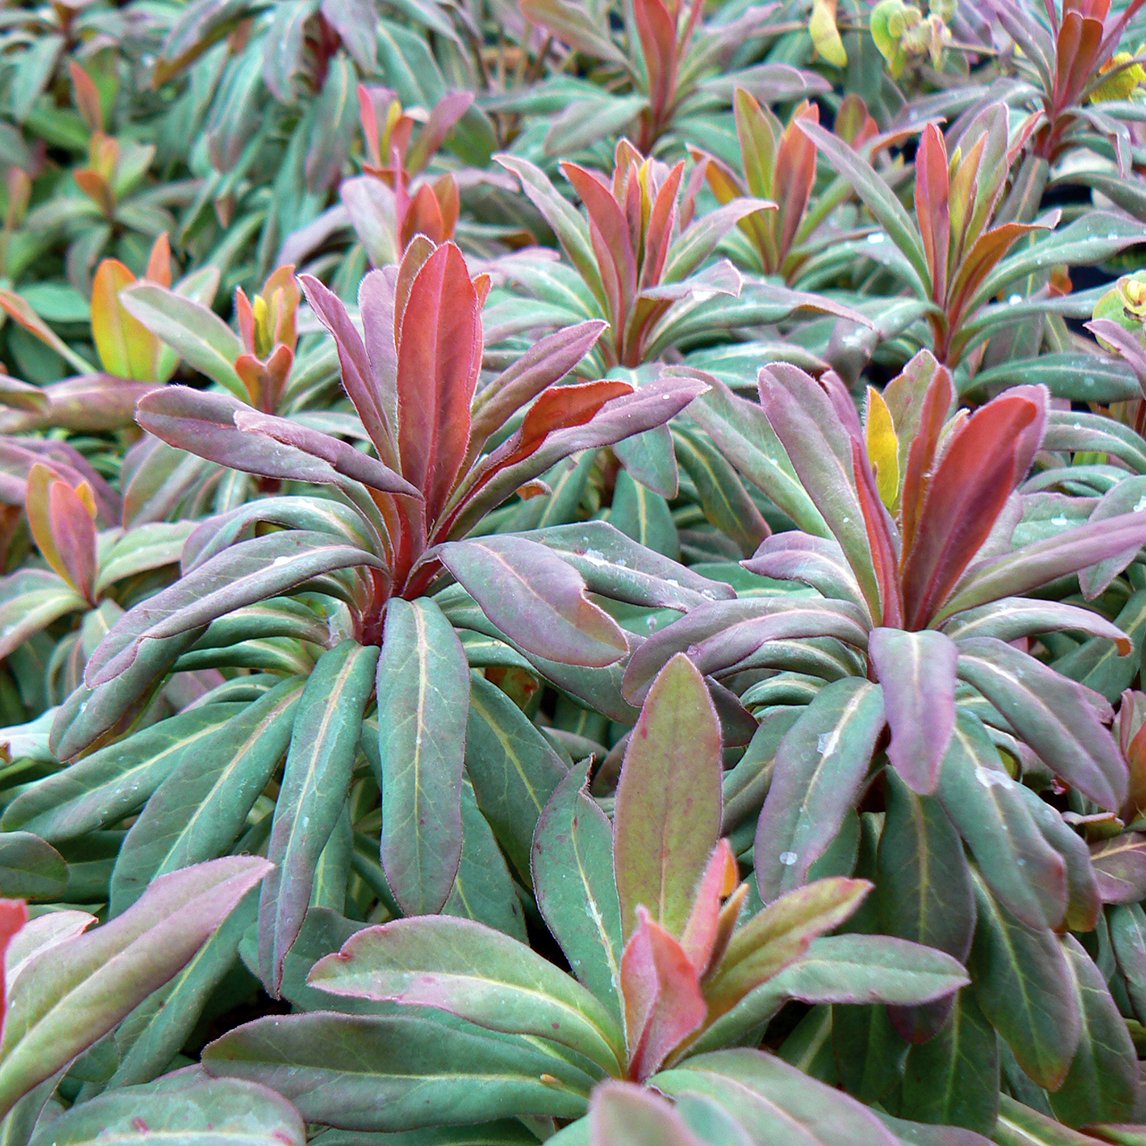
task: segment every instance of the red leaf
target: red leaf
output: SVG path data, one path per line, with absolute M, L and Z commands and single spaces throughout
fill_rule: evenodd
M 7 948 L 15 935 L 23 927 L 27 920 L 27 906 L 22 900 L 0 899 L 0 1039 L 2 1041 L 6 1008 L 6 988 L 4 972 Z
M 481 364 L 482 332 L 479 301 L 463 256 L 455 245 L 448 242 L 434 251 L 414 277 L 405 306 L 399 314 L 396 340 L 398 348 L 397 386 L 399 415 L 398 436 L 399 457 L 402 475 L 425 494 L 427 521 L 434 522 L 454 487 L 469 441 L 470 409 Z
M 891 520 L 880 498 L 875 478 L 868 458 L 859 441 L 853 439 L 853 465 L 857 492 L 871 550 L 873 566 L 879 583 L 883 624 L 895 627 L 902 625 L 902 602 L 899 575 L 899 562 Z
M 661 120 L 674 100 L 678 68 L 676 19 L 663 0 L 634 0 L 634 12 L 648 75 L 650 105 L 655 120 Z
M 638 907 L 639 922 L 623 953 L 621 967 L 621 988 L 624 999 L 630 1079 L 641 1082 L 656 1072 L 672 1050 L 703 1025 L 708 1010 L 700 986 L 698 969 L 692 964 L 680 943 L 668 932 L 653 921 L 646 910 Z
M 904 559 L 903 584 L 907 629 L 925 628 L 989 535 L 1018 480 L 1025 475 L 1042 440 L 1045 424 L 1046 392 L 1038 388 L 1022 386 L 992 401 L 971 417 L 953 441 L 930 484 L 925 516 Z
M 721 926 L 726 920 L 721 908 L 722 902 L 736 891 L 739 874 L 736 859 L 728 840 L 721 839 L 712 853 L 694 895 L 693 906 L 681 938 L 682 945 L 691 962 L 703 975 L 716 965 L 731 936 L 731 925 L 726 930 Z M 730 922 L 734 926 L 734 916 Z
M 778 150 L 773 194 L 778 206 L 777 227 L 779 231 L 779 257 L 786 258 L 804 217 L 815 180 L 817 161 L 816 149 L 807 136 L 793 125 L 796 119 L 819 123 L 819 108 L 805 101 L 796 111 L 791 122 L 781 136 Z M 761 219 L 759 214 L 751 218 Z
M 916 176 L 915 199 L 916 212 L 932 281 L 932 299 L 942 306 L 946 298 L 950 239 L 949 174 L 947 150 L 943 137 L 936 125 L 930 122 L 925 127 L 918 150 L 915 167 Z
M 931 480 L 941 433 L 954 398 L 954 391 L 949 370 L 940 366 L 936 371 L 924 399 L 917 435 L 911 445 L 901 494 L 901 542 L 904 554 L 911 552 Z

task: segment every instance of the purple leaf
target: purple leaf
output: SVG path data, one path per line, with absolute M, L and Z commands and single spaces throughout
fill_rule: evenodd
M 909 632 L 877 627 L 871 633 L 868 652 L 884 694 L 887 720 L 891 733 L 891 741 L 887 751 L 890 762 L 911 789 L 922 796 L 932 793 L 938 782 L 940 768 L 954 729 L 956 675 L 958 648 L 950 638 L 936 631 Z

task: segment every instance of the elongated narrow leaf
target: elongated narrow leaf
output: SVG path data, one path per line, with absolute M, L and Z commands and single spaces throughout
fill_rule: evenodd
M 1114 810 L 1125 800 L 1128 782 L 1127 769 L 1101 716 L 1111 714 L 1103 698 L 1053 671 L 1028 655 L 994 638 L 976 638 L 960 644 L 959 675 L 977 688 L 1000 711 L 1016 731 L 1056 773 L 1102 807 Z
M 955 695 L 958 648 L 952 640 L 937 631 L 908 632 L 885 628 L 873 629 L 869 642 L 869 654 L 884 693 L 888 723 L 892 738 L 888 750 L 889 759 L 901 777 L 915 792 L 924 795 L 934 791 L 955 724 Z
M 241 399 L 247 396 L 245 387 L 235 368 L 235 362 L 244 352 L 239 338 L 206 306 L 155 283 L 140 282 L 119 293 L 121 304 L 135 320 L 174 349 L 185 362 Z
M 813 940 L 833 930 L 853 915 L 872 888 L 867 881 L 836 878 L 820 880 L 782 896 L 735 932 L 716 973 L 704 988 L 714 1017 L 731 1009 L 752 991 L 766 982 L 805 953 Z
M 501 536 L 451 543 L 439 551 L 443 564 L 467 590 L 491 621 L 519 646 L 548 658 L 570 664 L 602 667 L 617 662 L 629 649 L 622 630 L 608 615 L 585 596 L 585 582 L 574 568 L 547 548 L 519 537 Z
M 690 1095 L 713 1100 L 747 1131 L 752 1141 L 767 1142 L 773 1146 L 802 1146 L 809 1143 L 848 1143 L 857 1146 L 898 1146 L 898 1139 L 862 1104 L 769 1054 L 749 1049 L 735 1049 L 700 1055 L 681 1066 L 654 1076 L 653 1086 L 677 1100 Z
M 66 941 L 66 949 L 51 948 L 29 962 L 12 986 L 0 1055 L 0 1112 L 8 1112 L 17 1099 L 72 1060 L 179 970 L 267 871 L 267 861 L 254 857 L 230 857 L 160 877 L 129 912 L 89 933 Z
M 709 375 L 704 375 L 711 389 L 690 407 L 689 416 L 706 431 L 728 460 L 751 482 L 774 501 L 777 506 L 791 517 L 800 529 L 819 537 L 826 537 L 828 531 L 820 512 L 801 484 L 792 463 L 769 421 L 758 405 L 736 395 L 722 383 Z
M 125 614 L 93 654 L 86 671 L 89 687 L 112 681 L 134 663 L 143 644 L 179 636 L 243 606 L 274 597 L 313 578 L 340 569 L 363 565 L 381 569 L 381 560 L 361 548 L 336 542 L 330 535 L 309 531 L 286 530 L 235 544 L 186 574 L 182 579 Z
M 193 753 L 182 756 L 179 767 L 169 775 L 150 800 L 124 840 L 114 870 L 111 887 L 111 913 L 117 916 L 136 901 L 156 876 L 226 853 L 243 831 L 249 811 L 266 786 L 288 746 L 294 713 L 303 682 L 287 679 L 221 727 Z
M 1066 863 L 1060 854 L 1046 841 L 1019 790 L 1020 785 L 1004 771 L 999 756 L 980 721 L 968 712 L 961 712 L 942 768 L 938 795 L 952 821 L 969 848 L 984 879 L 996 899 L 1026 925 L 1036 928 L 1058 928 L 1065 918 L 1067 902 Z
M 506 694 L 476 673 L 472 680 L 466 738 L 466 768 L 481 808 L 522 877 L 530 879 L 530 857 L 535 827 L 552 794 L 569 770 L 543 735 Z
M 866 160 L 841 139 L 825 128 L 805 117 L 794 121 L 794 126 L 808 136 L 832 166 L 849 184 L 885 230 L 891 240 L 907 260 L 915 274 L 914 284 L 926 298 L 930 296 L 931 279 L 922 242 L 915 224 L 892 190 Z
M 594 1079 L 535 1042 L 501 1035 L 443 1015 L 364 1017 L 319 1012 L 261 1019 L 235 1029 L 205 1048 L 203 1064 L 212 1075 L 244 1078 L 270 1086 L 295 1104 L 305 1121 L 353 1130 L 407 1130 L 438 1124 L 475 1122 L 501 1117 L 510 1109 L 518 1116 L 577 1117 L 587 1110 L 588 1093 Z
M 693 1047 L 698 1052 L 717 1049 L 739 1041 L 774 1016 L 789 999 L 812 1004 L 888 1004 L 904 1006 L 927 1004 L 950 994 L 967 982 L 967 975 L 961 964 L 950 956 L 908 941 L 884 936 L 843 934 L 814 938 L 806 951 L 709 1025 Z
M 620 1070 L 622 1050 L 621 1030 L 602 1005 L 581 985 L 526 946 L 490 928 L 466 919 L 428 917 L 398 920 L 359 932 L 337 953 L 317 962 L 310 976 L 311 985 L 334 994 L 443 1010 L 489 1030 L 550 1040 L 579 1052 L 612 1074 Z
M 1100 970 L 1074 937 L 1068 935 L 1064 941 L 1068 965 L 1081 1006 L 1082 1033 L 1078 1048 L 1062 1086 L 1048 1098 L 1055 1115 L 1068 1125 L 1079 1126 L 1103 1122 L 1119 1123 L 1132 1120 L 1137 1086 L 1137 1066 L 1134 1045 Z
M 613 833 L 608 818 L 586 791 L 588 764 L 574 768 L 556 789 L 539 820 L 534 838 L 532 868 L 538 907 L 565 954 L 575 975 L 599 999 L 609 1003 L 618 1019 L 622 1014 L 619 989 L 623 936 L 620 902 L 613 870 Z
M 1039 1084 L 1054 1089 L 1065 1080 L 1081 1036 L 1081 1013 L 1079 999 L 1061 940 L 1049 930 L 1029 928 L 1000 909 L 988 891 L 975 881 L 978 918 L 971 965 L 975 978 L 977 999 L 985 1015 L 1009 1045 L 1023 1069 Z
M 962 991 L 955 999 L 947 1025 L 931 1040 L 910 1050 L 904 1070 L 902 1115 L 928 1123 L 952 1124 L 988 1134 L 993 1131 L 998 1108 L 999 1060 L 997 1035 L 983 1015 L 971 991 Z
M 721 810 L 722 744 L 720 724 L 702 676 L 684 654 L 677 654 L 659 673 L 647 697 L 625 754 L 616 796 L 614 856 L 625 934 L 633 934 L 638 906 L 646 906 L 653 920 L 679 938 L 691 912 L 694 892 L 719 835 Z
M 409 915 L 436 911 L 446 902 L 461 859 L 461 789 L 469 692 L 469 669 L 463 648 L 440 609 L 427 599 L 413 603 L 394 598 L 388 607 L 377 677 L 379 743 L 382 765 L 382 864 L 395 897 Z
M 62 856 L 48 842 L 27 831 L 6 831 L 0 834 L 0 885 L 6 896 L 31 901 L 59 901 L 65 898 L 68 879 L 67 865 Z
M 823 688 L 780 743 L 774 763 L 772 781 L 758 824 L 755 847 L 755 870 L 762 897 L 766 903 L 806 882 L 811 865 L 827 851 L 859 794 L 885 721 L 883 696 L 878 686 L 857 679 L 844 679 Z
M 233 1079 L 214 1079 L 193 1074 L 189 1076 L 172 1076 L 147 1085 L 118 1088 L 77 1106 L 59 1116 L 33 1138 L 31 1146 L 87 1146 L 102 1139 L 143 1146 L 162 1139 L 173 1139 L 186 1146 L 224 1146 L 302 1146 L 306 1141 L 305 1126 L 291 1103 L 266 1087 Z
M 236 704 L 217 704 L 196 708 L 135 732 L 131 737 L 98 751 L 26 788 L 5 810 L 1 825 L 4 831 L 31 831 L 52 843 L 72 839 L 109 826 L 140 808 L 188 752 L 198 752 L 201 742 L 240 710 Z
M 311 900 L 317 862 L 343 810 L 357 754 L 363 714 L 373 691 L 378 650 L 348 640 L 320 656 L 299 700 L 266 856 L 276 866 L 262 886 L 260 908 L 260 971 L 265 985 L 276 996 L 281 987 L 285 955 L 298 935 Z
M 671 1052 L 704 1024 L 707 1009 L 700 982 L 700 971 L 674 936 L 654 921 L 642 905 L 637 912 L 637 923 L 625 947 L 621 967 L 621 987 L 625 1008 L 625 1027 L 630 1077 L 642 1082 L 655 1072 Z

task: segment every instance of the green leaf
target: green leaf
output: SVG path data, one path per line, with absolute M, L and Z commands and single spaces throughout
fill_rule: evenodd
M 628 1146 L 703 1146 L 702 1140 L 689 1129 L 681 1115 L 671 1104 L 646 1088 L 630 1083 L 617 1081 L 606 1083 L 595 1089 L 590 1107 L 589 1120 L 592 1146 L 606 1146 L 623 1142 Z
M 769 497 L 794 521 L 798 528 L 819 537 L 830 535 L 819 511 L 800 483 L 792 463 L 763 412 L 757 404 L 739 397 L 721 383 L 706 375 L 711 389 L 690 405 L 689 414 L 709 435 L 725 457 L 750 481 Z
M 507 695 L 476 673 L 472 679 L 466 738 L 466 770 L 473 785 L 478 804 L 520 875 L 530 880 L 530 855 L 534 831 L 548 800 L 569 770 L 542 734 Z
M 637 906 L 645 905 L 654 920 L 675 936 L 682 935 L 691 911 L 695 889 L 719 837 L 721 813 L 722 744 L 720 724 L 703 677 L 684 654 L 676 654 L 659 673 L 645 701 L 626 750 L 616 796 L 614 838 L 615 873 L 626 937 L 637 927 Z
M 948 1023 L 935 1037 L 909 1051 L 904 1073 L 901 1115 L 921 1122 L 951 1124 L 990 1134 L 995 1126 L 999 1100 L 999 1059 L 997 1035 L 983 1015 L 972 991 L 962 991 L 956 996 Z
M 194 753 L 183 757 L 179 765 L 158 788 L 126 836 L 117 859 L 111 885 L 111 915 L 118 915 L 136 901 L 157 876 L 225 853 L 243 833 L 248 814 L 275 771 L 289 743 L 294 712 L 303 682 L 287 679 L 221 727 Z
M 260 975 L 274 997 L 281 989 L 284 956 L 297 937 L 311 900 L 317 862 L 344 808 L 357 755 L 363 715 L 373 692 L 378 649 L 347 640 L 321 655 L 304 687 L 292 726 L 290 746 L 277 800 L 267 857 L 276 866 L 262 885 L 260 907 Z
M 658 1073 L 649 1081 L 652 1086 L 678 1100 L 686 1096 L 707 1097 L 727 1112 L 757 1142 L 766 1142 L 771 1146 L 808 1146 L 812 1144 L 860 1146 L 899 1146 L 898 1141 L 867 1108 L 839 1091 L 820 1083 L 774 1056 L 753 1050 L 737 1049 L 697 1056 L 678 1068 Z
M 414 919 L 402 919 L 358 932 L 338 953 L 318 962 L 311 975 L 310 984 L 332 993 L 442 1010 L 489 1030 L 554 1041 L 586 1056 L 608 1073 L 619 1074 L 623 1060 L 623 1033 L 604 1007 L 586 989 L 526 945 L 476 922 L 442 916 L 428 916 Z
M 33 901 L 58 901 L 64 898 L 68 880 L 67 865 L 56 849 L 37 835 L 24 831 L 6 831 L 0 834 L 0 887 L 5 897 Z
M 883 694 L 878 686 L 850 677 L 824 686 L 778 745 L 771 785 L 758 822 L 754 858 L 757 883 L 766 902 L 803 884 L 813 863 L 826 852 L 859 794 L 884 724 Z
M 25 830 L 33 832 L 52 842 L 73 839 L 113 824 L 139 809 L 189 752 L 198 752 L 202 741 L 241 711 L 238 704 L 209 704 L 175 716 L 134 732 L 130 737 L 102 749 L 27 787 L 6 809 L 0 825 L 6 832 Z
M 620 902 L 613 867 L 613 833 L 608 818 L 586 790 L 589 763 L 585 762 L 572 770 L 555 791 L 538 822 L 532 853 L 533 877 L 539 910 L 569 961 L 574 974 L 596 998 L 609 1003 L 616 1016 L 623 1014 L 618 993 L 623 939 Z
M 1069 1125 L 1080 1126 L 1103 1122 L 1117 1123 L 1132 1120 L 1138 1079 L 1136 1051 L 1123 1018 L 1110 994 L 1102 973 L 1079 943 L 1070 935 L 1063 940 L 1068 964 L 1082 1012 L 1082 1033 L 1078 1048 L 1062 1087 L 1048 1096 L 1051 1107 L 1058 1118 Z
M 8 1010 L 0 1051 L 0 1115 L 9 1111 L 17 1099 L 65 1065 L 109 1030 L 138 1004 L 176 974 L 269 868 L 265 860 L 253 857 L 230 857 L 160 877 L 128 912 L 93 931 L 50 948 L 30 960 L 9 988 Z
M 427 600 L 408 602 L 397 597 L 389 602 L 377 675 L 378 716 L 382 777 L 382 864 L 395 897 L 409 915 L 438 912 L 449 896 L 460 863 L 462 842 L 461 791 L 471 676 L 465 654 L 450 624 L 436 604 Z
M 971 713 L 961 710 L 941 773 L 938 795 L 952 821 L 973 855 L 979 870 L 995 898 L 1021 921 L 1035 928 L 1060 926 L 1065 916 L 1067 900 L 1066 866 L 1062 857 L 1044 838 L 1021 791 L 1021 786 L 1008 775 L 982 723 Z
M 305 1128 L 294 1107 L 275 1092 L 255 1084 L 226 1079 L 216 1080 L 192 1074 L 172 1076 L 147 1085 L 121 1088 L 81 1104 L 56 1117 L 33 1137 L 30 1146 L 85 1146 L 99 1142 L 150 1144 L 162 1139 L 178 1142 L 180 1146 L 302 1146 L 306 1141 Z
M 1022 1068 L 1039 1085 L 1054 1088 L 1064 1082 L 1081 1037 L 1081 1011 L 1075 983 L 1060 939 L 1048 929 L 1033 929 L 1010 917 L 976 878 L 975 885 L 978 919 L 971 961 L 977 999 L 986 1017 L 1009 1045 Z
M 238 336 L 207 307 L 160 285 L 141 281 L 123 292 L 120 297 L 123 307 L 135 318 L 172 348 L 193 368 L 245 401 L 249 400 L 247 389 L 233 364 L 245 352 Z
M 887 184 L 863 157 L 848 144 L 823 127 L 804 117 L 795 121 L 795 127 L 809 137 L 835 170 L 847 181 L 907 260 L 915 274 L 914 285 L 924 297 L 929 297 L 930 277 L 922 242 L 915 223 Z
M 462 790 L 462 847 L 459 868 L 449 895 L 442 909 L 442 914 L 477 921 L 523 942 L 528 942 L 524 917 L 517 888 L 490 825 L 479 809 L 471 786 L 466 782 Z
M 204 1049 L 203 1062 L 209 1072 L 263 1083 L 293 1101 L 305 1120 L 352 1130 L 404 1130 L 443 1123 L 477 1122 L 512 1114 L 575 1118 L 586 1112 L 589 1091 L 595 1079 L 533 1042 L 491 1032 L 445 1015 L 432 1014 L 366 1017 L 317 1013 L 260 1019 L 233 1030 Z

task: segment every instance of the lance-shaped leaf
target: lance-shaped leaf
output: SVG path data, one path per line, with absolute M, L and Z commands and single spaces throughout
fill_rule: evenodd
M 972 566 L 934 619 L 935 624 L 958 612 L 1009 596 L 1018 596 L 1056 580 L 1132 550 L 1146 542 L 1146 511 L 1128 513 L 1063 531 L 1050 538 L 1026 545 L 1002 556 L 984 560 Z
M 887 755 L 899 774 L 912 790 L 922 795 L 933 792 L 938 782 L 940 769 L 955 725 L 955 695 L 958 648 L 950 638 L 936 631 L 908 632 L 887 628 L 875 628 L 869 640 L 868 653 L 884 693 L 887 721 L 892 736 Z
M 1128 772 L 1106 723 L 1112 713 L 1104 698 L 1054 671 L 1027 654 L 993 638 L 976 638 L 960 643 L 959 676 L 976 688 L 998 709 L 1017 733 L 1060 776 L 1102 807 L 1112 810 L 1120 808 L 1127 794 Z
M 395 597 L 388 606 L 377 676 L 379 735 L 382 775 L 382 864 L 395 897 L 409 915 L 439 911 L 449 895 L 461 859 L 461 793 L 469 687 L 469 666 L 459 640 L 440 609 L 428 599 L 411 603 Z
M 586 597 L 585 584 L 579 573 L 550 549 L 524 538 L 503 535 L 449 543 L 437 552 L 443 564 L 467 590 L 493 624 L 524 649 L 547 658 L 569 664 L 601 667 L 615 663 L 629 650 L 623 631 L 610 616 Z
M 478 392 L 473 402 L 471 436 L 465 463 L 472 463 L 490 437 L 503 427 L 514 414 L 551 385 L 559 381 L 579 364 L 596 343 L 607 324 L 599 319 L 562 329 L 539 340 L 498 377 Z
M 285 955 L 297 938 L 312 897 L 317 863 L 344 808 L 357 755 L 364 711 L 373 692 L 378 650 L 347 641 L 320 656 L 299 700 L 267 850 L 268 859 L 276 865 L 263 885 L 260 903 L 260 971 L 265 985 L 276 995 L 281 988 Z
M 940 776 L 939 799 L 974 857 L 983 878 L 998 902 L 1029 927 L 1060 927 L 1067 911 L 1067 885 L 1066 862 L 1045 838 L 1022 795 L 1021 785 L 1006 774 L 995 748 L 977 716 L 960 711 Z
M 1081 1016 L 1079 1000 L 1061 940 L 1047 929 L 1031 929 L 1008 915 L 976 879 L 975 884 L 978 917 L 971 966 L 975 978 L 977 999 L 988 1019 L 1010 1046 L 1023 1069 L 1039 1084 L 1054 1089 L 1064 1081 L 1081 1037 Z
M 719 835 L 721 810 L 722 742 L 719 720 L 702 676 L 684 654 L 677 654 L 659 673 L 643 705 L 640 718 L 629 739 L 616 794 L 614 854 L 617 884 L 626 936 L 636 927 L 637 906 L 645 905 L 652 920 L 672 934 L 681 937 L 691 911 L 694 892 Z
M 261 415 L 242 402 L 225 395 L 202 392 L 172 385 L 145 396 L 136 410 L 139 424 L 169 444 L 231 468 L 266 477 L 346 487 L 355 481 L 376 489 L 421 497 L 418 490 L 388 467 L 339 440 L 273 416 Z
M 746 569 L 761 576 L 796 581 L 814 588 L 825 598 L 851 602 L 861 609 L 866 609 L 858 583 L 839 545 L 833 539 L 819 537 L 796 531 L 785 531 L 765 539 L 752 557 L 739 563 Z
M 68 867 L 62 856 L 46 841 L 29 832 L 7 831 L 0 834 L 0 884 L 10 896 L 29 901 L 57 902 L 64 898 L 68 881 Z
M 393 332 L 392 302 L 389 309 L 389 324 L 385 305 L 377 308 L 381 313 L 376 314 L 368 301 L 385 294 L 382 277 L 384 272 L 370 272 L 363 281 L 360 295 L 367 341 L 372 343 L 375 353 L 370 355 L 341 300 L 318 280 L 308 275 L 300 276 L 300 282 L 308 302 L 334 338 L 338 353 L 343 385 L 382 461 L 389 466 L 397 465 L 397 447 L 394 435 L 396 411 L 393 376 L 396 366 Z M 379 326 L 389 328 L 377 330 L 376 339 L 371 336 Z
M 130 911 L 89 933 L 66 941 L 66 947 L 53 947 L 29 961 L 9 990 L 9 1008 L 2 1042 L 3 1068 L 0 1072 L 0 1112 L 6 1113 L 21 1096 L 49 1077 L 112 1028 L 140 1002 L 174 976 L 269 869 L 266 861 L 256 857 L 230 857 L 160 877 Z
M 830 398 L 813 378 L 793 366 L 779 365 L 762 369 L 759 382 L 761 404 L 805 489 L 842 548 L 874 618 L 882 615 L 881 595 L 854 474 L 853 441 L 836 414 Z
M 50 466 L 37 462 L 29 472 L 25 497 L 25 506 L 29 528 L 43 557 L 65 582 L 87 601 L 93 600 L 97 563 L 96 507 L 91 489 L 84 482 L 75 488 L 59 478 Z
M 0 1040 L 3 1040 L 6 1017 L 7 994 L 5 974 L 8 951 L 13 939 L 27 921 L 27 911 L 26 904 L 19 900 L 5 898 L 0 901 Z
M 1111 996 L 1101 970 L 1072 935 L 1064 939 L 1067 962 L 1081 1006 L 1082 1030 L 1079 1046 L 1062 1086 L 1047 1098 L 1055 1115 L 1070 1126 L 1125 1122 L 1132 1118 L 1137 1084 L 1136 1053 L 1124 1020 Z
M 853 915 L 873 887 L 868 881 L 835 878 L 818 881 L 782 896 L 735 932 L 716 972 L 705 985 L 705 995 L 714 1018 L 730 1010 L 750 993 L 802 956 L 808 949 L 813 940 L 833 930 Z
M 154 793 L 122 843 L 111 879 L 110 913 L 117 916 L 138 899 L 157 876 L 217 856 L 229 849 L 246 827 L 247 816 L 272 776 L 289 744 L 295 707 L 303 682 L 288 677 L 201 743 L 199 753 L 182 756 L 179 765 Z
M 532 858 L 532 871 L 539 910 L 563 950 L 575 975 L 597 998 L 610 1003 L 618 1019 L 622 1013 L 619 997 L 620 967 L 624 941 L 619 898 L 613 870 L 613 832 L 607 816 L 586 791 L 588 763 L 575 767 L 555 790 L 536 826 Z
M 238 336 L 207 307 L 156 283 L 140 282 L 120 292 L 121 305 L 144 327 L 156 335 L 176 351 L 185 362 L 241 399 L 246 397 L 246 388 L 234 366 L 244 351 Z
M 1039 387 L 1012 390 L 979 410 L 959 430 L 927 486 L 926 511 L 920 521 L 903 562 L 903 588 L 908 628 L 926 627 L 981 548 L 1016 485 L 1025 475 L 1042 440 L 1047 392 Z
M 701 989 L 700 973 L 676 938 L 653 920 L 644 906 L 637 908 L 638 921 L 625 947 L 621 965 L 621 989 L 625 1007 L 625 1024 L 630 1078 L 643 1081 L 655 1072 L 675 1047 L 702 1026 L 708 1011 Z
M 142 645 L 187 633 L 243 606 L 274 597 L 320 575 L 362 564 L 381 569 L 383 563 L 371 553 L 351 545 L 336 543 L 328 533 L 287 530 L 235 544 L 187 573 L 181 580 L 123 615 L 92 656 L 86 671 L 90 687 L 112 681 L 136 660 Z
M 466 770 L 483 813 L 518 871 L 529 880 L 530 857 L 536 825 L 552 794 L 568 773 L 568 767 L 543 735 L 507 694 L 476 673 L 472 678 L 466 738 Z
M 589 591 L 605 595 L 612 599 L 646 607 L 678 609 L 683 612 L 710 601 L 732 599 L 736 593 L 726 583 L 710 579 L 637 543 L 608 522 L 590 521 L 550 527 L 524 534 L 527 538 L 538 541 L 557 552 L 584 577 Z
M 837 835 L 844 818 L 856 802 L 885 722 L 884 700 L 880 688 L 863 680 L 846 679 L 824 686 L 780 743 L 776 754 L 771 785 L 760 816 L 755 839 L 755 868 L 758 885 L 765 903 L 805 883 L 812 864 L 825 853 Z
M 701 605 L 645 641 L 633 655 L 625 672 L 625 695 L 633 701 L 642 699 L 654 677 L 674 654 L 685 651 L 704 674 L 717 673 L 748 658 L 768 642 L 801 638 L 830 637 L 861 648 L 866 647 L 868 631 L 865 612 L 851 603 L 795 595 L 757 598 L 749 597 Z
M 747 1133 L 750 1141 L 783 1146 L 797 1146 L 808 1143 L 847 1143 L 851 1146 L 898 1146 L 900 1140 L 864 1105 L 772 1055 L 749 1049 L 734 1049 L 697 1056 L 681 1066 L 655 1075 L 655 1088 L 678 1100 L 690 1096 L 710 1099 L 728 1113 Z
M 170 375 L 174 362 L 167 363 L 167 370 L 161 368 L 162 343 L 152 332 L 126 310 L 120 300 L 121 292 L 136 281 L 135 275 L 118 259 L 104 259 L 97 269 L 92 284 L 91 327 L 97 353 L 105 370 L 121 378 L 158 383 L 166 380 L 164 374 Z
M 444 915 L 397 920 L 358 932 L 339 952 L 317 962 L 308 980 L 311 985 L 333 994 L 442 1010 L 489 1030 L 553 1041 L 585 1056 L 613 1075 L 621 1070 L 624 1043 L 616 1021 L 585 988 L 524 944 L 479 923 Z
M 88 607 L 85 599 L 53 572 L 36 568 L 20 570 L 0 580 L 0 659 L 5 659 L 34 636 L 68 613 L 83 611 Z
M 471 406 L 482 358 L 482 328 L 478 295 L 461 252 L 453 243 L 445 243 L 434 251 L 415 274 L 403 310 L 396 316 L 398 429 L 398 446 L 403 476 L 425 494 L 427 519 L 434 521 L 453 488 L 469 443 Z
M 956 642 L 975 637 L 992 637 L 1009 643 L 1025 637 L 1060 631 L 1078 631 L 1113 642 L 1116 654 L 1123 657 L 1131 651 L 1132 643 L 1124 631 L 1092 610 L 1062 602 L 1015 598 L 1004 598 L 999 601 L 957 614 L 943 626 L 943 631 Z
M 166 1076 L 151 1084 L 116 1088 L 76 1106 L 53 1120 L 53 1126 L 32 1138 L 33 1146 L 86 1146 L 103 1138 L 130 1146 L 143 1146 L 168 1137 L 191 1146 L 205 1146 L 209 1141 L 245 1146 L 304 1146 L 307 1137 L 303 1122 L 292 1104 L 268 1088 L 235 1079 L 212 1079 L 193 1072 Z
M 716 378 L 704 375 L 711 389 L 690 407 L 689 416 L 706 431 L 725 456 L 744 476 L 761 490 L 803 530 L 820 537 L 826 537 L 828 532 L 820 512 L 800 482 L 792 463 L 765 414 L 757 404 L 738 396 Z
M 794 126 L 808 136 L 832 166 L 849 184 L 875 217 L 896 247 L 906 258 L 914 274 L 913 283 L 924 297 L 929 297 L 930 275 L 924 246 L 913 221 L 890 187 L 866 161 L 844 141 L 822 126 L 805 117 L 794 121 Z
M 479 1122 L 504 1116 L 509 1109 L 517 1116 L 578 1117 L 586 1111 L 589 1090 L 596 1079 L 567 1062 L 557 1048 L 485 1030 L 443 1014 L 356 1016 L 320 1012 L 260 1019 L 231 1031 L 204 1049 L 203 1064 L 212 1075 L 245 1078 L 268 1085 L 294 1103 L 305 1120 L 351 1130 L 408 1130 L 434 1124 Z
M 751 991 L 725 1013 L 714 1019 L 690 1048 L 695 1054 L 737 1042 L 774 1016 L 787 1001 L 796 1000 L 811 1004 L 887 1004 L 904 1006 L 926 1004 L 944 998 L 968 983 L 968 975 L 959 961 L 939 951 L 908 941 L 881 935 L 845 934 L 814 937 L 804 953 Z M 818 886 L 812 885 L 791 895 L 795 896 Z

